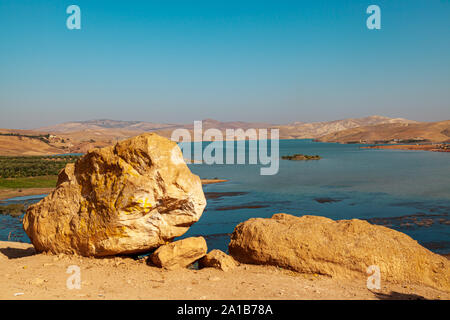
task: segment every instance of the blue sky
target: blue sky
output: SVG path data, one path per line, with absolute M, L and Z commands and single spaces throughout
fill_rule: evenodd
M 201 1 L 146 1 L 56 0 L 50 1 L 0 0 L 0 128 L 33 128 L 66 121 L 105 118 L 120 120 L 138 120 L 156 122 L 189 122 L 206 118 L 228 121 L 235 120 L 286 123 L 293 121 L 320 121 L 364 116 L 374 114 L 428 121 L 450 119 L 450 0 L 331 1 L 316 0 L 304 1 L 221 1 L 217 0 Z M 66 25 L 66 7 L 76 3 L 81 9 L 82 30 L 67 30 Z M 381 7 L 381 30 L 368 30 L 366 26 L 366 7 L 375 3 Z

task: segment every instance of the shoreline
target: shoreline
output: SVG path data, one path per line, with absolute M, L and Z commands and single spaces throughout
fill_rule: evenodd
M 133 259 L 129 257 L 89 258 L 72 255 L 64 255 L 36 254 L 31 244 L 0 241 L 0 299 L 16 300 L 81 299 L 85 300 L 130 299 L 171 300 L 176 299 L 187 300 L 266 300 L 270 299 L 291 300 L 355 299 L 374 300 L 385 300 L 450 299 L 450 293 L 440 291 L 430 287 L 408 284 L 381 282 L 381 290 L 369 290 L 366 286 L 366 279 L 341 280 L 319 275 L 298 273 L 276 267 L 242 264 L 230 271 L 226 272 L 211 268 L 197 270 L 189 269 L 167 270 L 148 265 L 144 259 Z M 65 273 L 70 265 L 80 266 L 81 288 L 69 290 L 65 285 L 70 274 Z
M 47 194 L 53 191 L 55 189 L 53 188 L 26 188 L 22 189 L 0 189 L 0 201 L 4 201 L 13 198 L 17 197 L 26 196 L 40 195 Z
M 450 152 L 450 146 L 446 147 L 447 148 L 443 147 L 443 144 L 421 144 L 423 145 L 417 144 L 412 145 L 404 144 L 400 144 L 396 145 L 379 145 L 371 146 L 359 147 L 362 149 L 378 149 L 399 150 L 424 151 L 439 152 Z
M 0 189 L 0 201 L 4 201 L 12 198 L 24 196 L 40 195 L 44 194 L 48 194 L 52 192 L 55 188 L 23 188 L 21 189 Z M 202 183 L 202 185 L 206 185 L 226 182 L 229 180 L 223 179 L 201 179 Z
M 201 179 L 202 185 L 206 185 L 219 183 L 228 182 L 228 180 L 224 179 Z

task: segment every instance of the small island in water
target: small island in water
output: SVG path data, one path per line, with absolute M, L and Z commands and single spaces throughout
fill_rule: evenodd
M 299 154 L 295 154 L 293 155 L 289 155 L 280 157 L 284 160 L 318 160 L 322 158 L 318 155 L 307 155 Z

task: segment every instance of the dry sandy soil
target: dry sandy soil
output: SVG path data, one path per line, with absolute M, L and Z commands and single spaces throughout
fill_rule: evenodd
M 383 283 L 380 291 L 369 291 L 364 280 L 340 281 L 321 276 L 301 274 L 266 266 L 241 265 L 232 271 L 224 272 L 209 268 L 198 270 L 185 269 L 173 271 L 167 271 L 148 265 L 144 259 L 137 260 L 120 257 L 99 259 L 60 255 L 35 254 L 33 247 L 29 244 L 12 242 L 0 242 L 0 299 L 134 299 L 193 299 L 197 300 L 208 299 L 275 299 L 450 299 L 450 293 L 445 293 L 428 287 Z M 71 264 L 80 267 L 81 289 L 68 289 L 66 283 L 71 274 L 65 273 Z
M 51 145 L 45 143 L 39 140 L 24 137 L 8 136 L 0 136 L 0 155 L 5 156 L 13 156 L 20 155 L 24 156 L 47 155 L 51 155 L 56 154 L 65 153 L 63 150 Z

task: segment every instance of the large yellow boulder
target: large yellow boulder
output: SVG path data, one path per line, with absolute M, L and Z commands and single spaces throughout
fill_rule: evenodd
M 90 151 L 74 164 L 69 164 L 60 172 L 56 189 L 49 195 L 38 203 L 29 207 L 23 221 L 24 228 L 38 252 L 47 251 L 53 253 L 74 253 L 85 256 L 103 256 L 144 252 L 157 247 L 185 233 L 192 224 L 198 221 L 206 205 L 200 178 L 190 172 L 176 143 L 151 132 L 120 142 L 113 146 Z
M 391 282 L 400 283 L 422 284 L 446 291 L 450 291 L 450 263 L 447 259 L 424 248 L 411 238 L 403 233 L 381 226 L 373 225 L 365 221 L 356 219 L 335 221 L 324 217 L 314 216 L 297 217 L 286 214 L 276 214 L 270 219 L 257 218 L 251 219 L 238 225 L 233 232 L 229 246 L 229 252 L 237 260 L 244 263 L 274 265 L 304 273 L 321 274 L 336 278 L 367 278 L 367 268 L 372 265 L 379 266 L 381 281 L 387 280 Z

